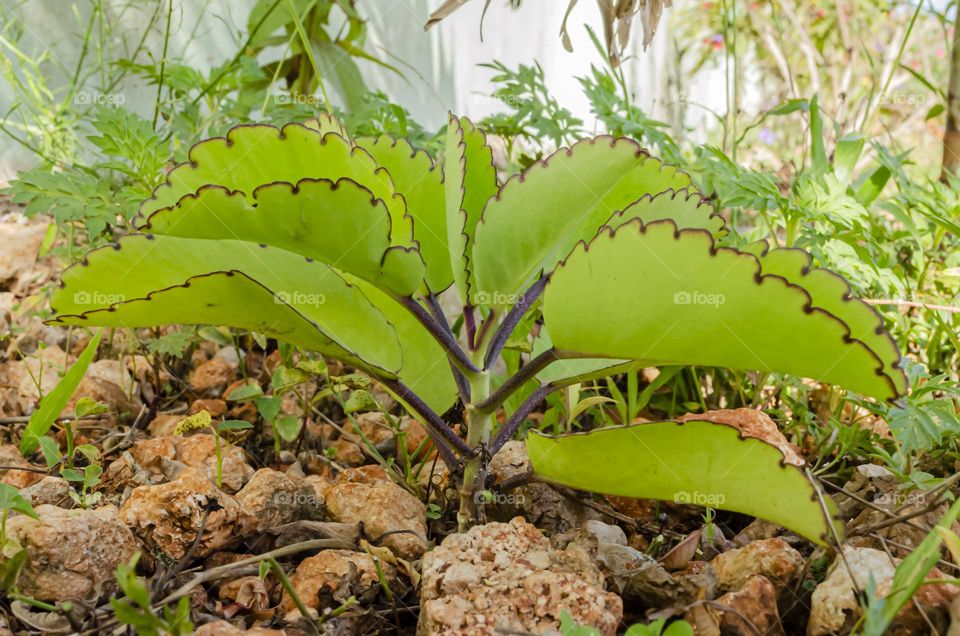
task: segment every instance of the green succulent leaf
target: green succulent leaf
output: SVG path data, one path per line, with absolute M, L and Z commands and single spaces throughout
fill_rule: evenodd
M 346 128 L 340 120 L 330 113 L 324 112 L 320 112 L 315 119 L 309 120 L 303 123 L 304 126 L 318 131 L 323 135 L 329 133 L 333 133 L 345 139 L 350 140 L 350 136 Z
M 474 285 L 474 277 L 472 259 L 475 231 L 482 212 L 489 199 L 497 193 L 497 177 L 492 158 L 492 150 L 486 143 L 484 135 L 468 118 L 451 116 L 448 124 L 444 172 L 445 176 L 445 207 L 449 255 L 454 281 L 464 304 L 484 304 L 471 296 Z
M 444 350 L 407 309 L 387 294 L 371 285 L 358 280 L 352 280 L 348 277 L 382 313 L 395 330 L 402 351 L 402 364 L 399 374 L 404 383 L 410 388 L 436 412 L 443 413 L 452 406 L 457 397 L 457 388 Z
M 825 503 L 838 536 L 843 526 L 832 519 L 838 510 L 828 496 L 820 494 L 800 467 L 785 463 L 783 455 L 776 447 L 756 438 L 741 438 L 735 427 L 703 421 L 674 422 L 668 421 L 602 429 L 559 437 L 550 437 L 534 432 L 527 436 L 526 447 L 535 473 L 551 481 L 574 488 L 612 495 L 665 500 L 745 513 L 777 523 L 823 546 L 832 532 L 822 507 Z
M 216 324 L 248 329 L 348 361 L 363 368 L 395 373 L 401 367 L 401 352 L 394 329 L 356 286 L 348 284 L 338 272 L 326 265 L 277 248 L 240 241 L 218 241 L 215 248 L 208 240 L 161 236 L 130 235 L 115 245 L 91 251 L 83 262 L 66 270 L 61 277 L 63 287 L 55 292 L 50 303 L 58 315 L 54 323 L 138 327 L 172 324 Z
M 203 186 L 194 194 L 185 195 L 173 206 L 152 213 L 140 229 L 161 235 L 206 239 L 231 239 L 266 244 L 318 260 L 403 295 L 409 295 L 419 287 L 424 275 L 424 265 L 418 253 L 411 248 L 391 245 L 391 218 L 386 204 L 363 185 L 346 177 L 333 181 L 326 179 L 303 179 L 293 184 L 285 182 L 268 183 L 253 189 L 252 198 L 239 191 L 232 191 L 222 186 Z
M 812 299 L 812 305 L 829 312 L 844 322 L 850 328 L 850 337 L 863 343 L 877 354 L 884 363 L 883 372 L 893 383 L 898 393 L 905 393 L 909 387 L 905 372 L 895 365 L 900 357 L 899 347 L 884 326 L 883 319 L 873 306 L 853 297 L 849 283 L 835 273 L 825 269 L 812 267 L 812 258 L 807 252 L 792 248 L 779 248 L 770 250 L 764 249 L 759 258 L 762 274 L 781 276 L 791 283 L 803 287 Z
M 414 149 L 407 141 L 384 135 L 376 139 L 368 138 L 359 139 L 357 143 L 374 157 L 377 163 L 389 173 L 393 181 L 395 190 L 405 198 L 408 211 L 414 221 L 414 237 L 419 244 L 419 249 L 426 266 L 426 284 L 430 291 L 438 293 L 449 287 L 453 281 L 447 234 L 443 174 L 426 152 Z
M 216 137 L 199 142 L 190 149 L 188 162 L 176 166 L 169 174 L 166 182 L 155 190 L 152 198 L 144 202 L 140 210 L 141 216 L 146 217 L 158 210 L 173 206 L 185 196 L 196 193 L 201 187 L 217 185 L 244 193 L 252 201 L 254 191 L 260 186 L 279 181 L 295 184 L 304 178 L 337 180 L 346 177 L 362 185 L 383 201 L 389 211 L 391 220 L 391 245 L 412 245 L 413 233 L 411 218 L 407 215 L 403 197 L 397 194 L 389 177 L 367 152 L 336 133 L 323 134 L 319 131 L 297 123 L 290 123 L 281 128 L 261 124 L 236 126 L 228 131 L 225 137 Z
M 698 192 L 685 189 L 676 191 L 671 189 L 655 194 L 646 194 L 622 210 L 615 211 L 605 223 L 607 227 L 615 228 L 634 219 L 640 219 L 644 224 L 659 220 L 670 219 L 680 228 L 696 228 L 705 229 L 717 237 L 725 231 L 725 223 L 723 217 L 716 213 L 712 205 Z
M 851 337 L 850 327 L 835 315 L 817 306 L 806 290 L 776 275 L 764 275 L 756 256 L 728 248 L 717 248 L 708 231 L 679 228 L 669 219 L 643 225 L 636 219 L 613 230 L 605 229 L 589 245 L 579 244 L 553 274 L 544 294 L 543 314 L 555 347 L 566 355 L 631 359 L 650 366 L 673 364 L 712 366 L 782 372 L 838 384 L 879 399 L 893 399 L 899 395 L 898 385 L 883 371 L 898 367 L 899 356 L 873 350 L 868 344 Z
M 567 358 L 555 360 L 537 374 L 536 379 L 542 382 L 566 383 L 574 379 L 581 378 L 605 371 L 605 375 L 615 374 L 620 366 L 631 362 L 625 359 L 595 358 Z M 554 347 L 548 331 L 544 324 L 533 342 L 531 356 L 535 357 Z
M 617 211 L 624 210 L 645 195 L 686 188 L 690 183 L 689 177 L 651 157 L 632 140 L 606 136 L 579 141 L 570 148 L 563 148 L 507 181 L 486 207 L 476 229 L 474 256 L 478 292 L 498 302 L 491 304 L 509 304 L 542 272 L 550 272 L 580 240 L 590 240 Z M 657 215 L 663 214 L 667 199 L 646 202 L 622 218 L 629 218 L 645 209 Z M 692 216 L 698 227 L 716 229 L 717 219 L 694 205 L 694 212 L 704 212 L 702 218 L 683 212 L 684 220 Z M 677 207 L 689 209 L 686 204 Z

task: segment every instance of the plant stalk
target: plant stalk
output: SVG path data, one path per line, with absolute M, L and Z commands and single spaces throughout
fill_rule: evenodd
M 477 523 L 484 523 L 482 493 L 485 488 L 488 459 L 487 447 L 491 433 L 493 418 L 492 413 L 479 411 L 475 405 L 487 399 L 491 386 L 489 372 L 476 372 L 467 374 L 470 384 L 471 400 L 465 410 L 465 421 L 467 429 L 467 445 L 473 450 L 472 455 L 465 458 L 463 477 L 460 492 L 460 507 L 457 518 L 459 532 L 464 532 Z
M 941 175 L 941 181 L 947 184 L 949 176 L 957 173 L 957 169 L 960 164 L 960 31 L 960 11 L 958 11 L 954 28 L 948 87 L 946 132 L 944 136 Z

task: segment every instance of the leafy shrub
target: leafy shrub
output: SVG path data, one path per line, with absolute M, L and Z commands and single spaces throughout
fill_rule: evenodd
M 545 396 L 557 389 L 634 366 L 680 364 L 776 370 L 843 385 L 880 400 L 893 400 L 907 388 L 898 350 L 872 307 L 850 297 L 848 284 L 829 271 L 813 268 L 805 252 L 754 245 L 746 251 L 716 245 L 725 223 L 691 187 L 689 176 L 647 155 L 633 141 L 606 136 L 581 140 L 500 184 L 484 136 L 468 119 L 452 117 L 448 126 L 443 177 L 428 155 L 403 141 L 386 137 L 351 139 L 337 120 L 326 115 L 305 125 L 245 125 L 199 144 L 141 206 L 136 224 L 141 232 L 92 252 L 62 275 L 63 287 L 51 298 L 57 323 L 138 327 L 175 323 L 213 323 L 247 329 L 338 358 L 374 376 L 426 424 L 442 457 L 461 485 L 461 527 L 480 519 L 487 463 Z M 671 423 L 612 429 L 555 440 L 530 435 L 528 444 L 534 468 L 552 480 L 606 492 L 674 499 L 714 494 L 713 505 L 769 517 L 818 541 L 829 529 L 811 484 L 772 447 L 720 425 L 701 422 L 678 427 Z M 527 315 L 540 316 L 530 358 L 516 373 L 494 386 L 493 370 L 515 330 Z M 459 341 L 440 308 L 438 294 L 453 288 L 463 309 Z M 494 434 L 495 412 L 513 393 L 530 384 L 536 387 Z M 459 398 L 464 403 L 467 433 L 463 440 L 441 416 Z M 716 471 L 738 455 L 752 457 L 748 467 Z

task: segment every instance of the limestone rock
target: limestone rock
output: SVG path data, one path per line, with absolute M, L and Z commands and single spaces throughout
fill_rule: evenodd
M 287 632 L 283 630 L 279 630 L 257 627 L 249 629 L 244 629 L 233 624 L 225 620 L 205 624 L 197 628 L 195 632 L 195 636 L 286 636 Z
M 166 473 L 162 465 L 164 460 L 179 462 L 188 467 L 200 468 L 208 478 L 215 481 L 217 473 L 216 440 L 212 434 L 200 433 L 185 437 L 174 435 L 162 436 L 136 442 L 130 450 L 132 456 L 140 466 L 155 472 Z M 255 471 L 247 461 L 243 449 L 221 439 L 222 471 L 222 489 L 229 493 L 236 493 L 250 478 Z
M 424 556 L 420 619 L 417 632 L 418 636 L 470 634 L 480 636 L 494 636 L 501 629 L 540 634 L 546 631 L 559 629 L 561 612 L 566 611 L 578 624 L 592 626 L 605 635 L 614 635 L 622 615 L 622 600 L 616 595 L 605 591 L 601 573 L 582 549 L 573 546 L 562 551 L 552 549 L 549 542 L 535 527 L 518 517 L 507 523 L 492 523 L 472 528 L 468 533 L 449 535 L 440 546 Z
M 38 482 L 44 477 L 44 473 L 24 470 L 6 469 L 8 470 L 0 470 L 0 482 L 5 483 L 19 489 L 29 486 Z M 0 445 L 0 465 L 12 467 L 37 468 L 25 460 L 19 451 L 18 447 L 12 444 Z
M 519 515 L 551 535 L 583 526 L 587 520 L 602 518 L 599 513 L 565 497 L 546 483 L 532 482 L 499 494 L 487 508 L 487 517 L 492 520 L 505 522 Z M 490 462 L 489 471 L 496 479 L 496 484 L 528 472 L 531 468 L 523 441 L 513 440 L 506 443 Z
M 345 523 L 362 522 L 367 536 L 373 541 L 388 533 L 395 533 L 385 537 L 380 543 L 390 548 L 398 556 L 408 560 L 420 557 L 427 549 L 426 506 L 415 497 L 392 482 L 380 482 L 372 484 L 350 482 L 333 484 L 324 494 L 327 511 L 332 520 Z
M 335 607 L 343 602 L 354 595 L 361 604 L 375 596 L 381 590 L 375 557 L 367 553 L 338 549 L 327 549 L 302 561 L 289 579 L 297 594 L 307 608 L 320 613 L 323 609 Z M 300 615 L 292 599 L 285 591 L 280 607 L 280 611 L 294 619 Z M 379 565 L 388 583 L 397 575 L 393 565 L 380 560 Z
M 696 627 L 697 634 L 713 634 L 729 636 L 753 636 L 759 633 L 768 636 L 784 636 L 784 630 L 780 620 L 777 603 L 777 590 L 767 578 L 761 575 L 755 575 L 747 580 L 740 589 L 726 594 L 717 599 L 716 604 L 692 608 L 687 613 L 686 620 Z
M 232 544 L 252 528 L 254 520 L 244 513 L 235 499 L 217 489 L 200 468 L 186 468 L 175 481 L 157 485 L 148 485 L 135 488 L 120 510 L 120 517 L 144 543 L 161 550 L 174 559 L 181 558 L 190 550 L 203 524 L 202 537 L 193 552 L 193 557 L 202 557 Z
M 847 564 L 854 575 L 858 587 L 862 590 L 871 577 L 878 587 L 889 582 L 894 575 L 895 565 L 891 558 L 884 552 L 870 548 L 858 548 L 844 547 L 845 562 L 838 556 L 830 567 L 827 577 L 813 592 L 811 602 L 811 612 L 807 630 L 808 636 L 823 636 L 848 630 L 860 613 L 859 605 L 855 597 L 853 582 Z
M 74 504 L 70 494 L 72 489 L 67 481 L 58 477 L 46 476 L 39 481 L 25 488 L 21 489 L 20 494 L 34 507 L 44 504 L 69 508 Z
M 198 393 L 217 395 L 221 394 L 225 388 L 236 379 L 237 367 L 220 358 L 213 358 L 198 365 L 191 375 L 189 381 L 191 389 Z
M 291 477 L 284 473 L 267 468 L 263 468 L 257 471 L 244 487 L 236 495 L 236 501 L 246 513 L 253 517 L 255 531 L 262 531 L 288 523 L 298 519 L 320 519 L 322 510 L 318 499 L 312 487 L 301 479 Z
M 129 560 L 138 548 L 131 531 L 119 520 L 117 509 L 111 505 L 89 510 L 80 509 L 68 510 L 50 505 L 41 505 L 35 508 L 39 519 L 18 515 L 7 520 L 7 536 L 28 550 L 30 556 L 20 573 L 18 583 L 21 593 L 43 601 L 92 600 L 113 590 L 114 571 L 118 565 Z
M 742 548 L 733 549 L 719 555 L 712 560 L 711 564 L 717 575 L 718 586 L 723 591 L 736 591 L 743 587 L 750 578 L 761 574 L 775 584 L 778 589 L 789 585 L 803 568 L 804 560 L 800 553 L 779 538 L 755 541 Z

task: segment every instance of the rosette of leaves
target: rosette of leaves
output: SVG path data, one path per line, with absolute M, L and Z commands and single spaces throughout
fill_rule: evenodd
M 405 141 L 385 137 L 352 139 L 336 120 L 325 116 L 306 124 L 236 126 L 223 137 L 200 141 L 140 208 L 138 232 L 93 252 L 65 271 L 52 303 L 58 324 L 142 327 L 173 323 L 225 325 L 253 331 L 340 359 L 380 380 L 426 426 L 461 490 L 460 524 L 465 527 L 481 518 L 486 464 L 551 391 L 638 365 L 698 365 L 782 372 L 837 384 L 879 400 L 893 400 L 907 388 L 898 350 L 872 307 L 852 297 L 844 279 L 813 266 L 805 252 L 757 245 L 747 251 L 719 246 L 725 223 L 692 187 L 688 176 L 648 155 L 632 140 L 606 136 L 584 139 L 500 183 L 485 136 L 466 118 L 450 117 L 442 168 Z M 712 493 L 711 505 L 767 518 L 820 542 L 830 531 L 832 503 L 774 447 L 719 424 L 666 422 L 605 429 L 555 439 L 532 433 L 526 440 L 534 469 L 545 479 L 604 493 L 694 501 Z M 504 380 L 492 372 L 508 343 L 532 341 L 531 352 L 518 372 Z M 444 315 L 438 296 L 456 296 L 461 316 Z M 495 416 L 507 399 L 519 393 L 528 396 L 503 419 Z M 466 436 L 460 437 L 442 414 L 463 412 Z

